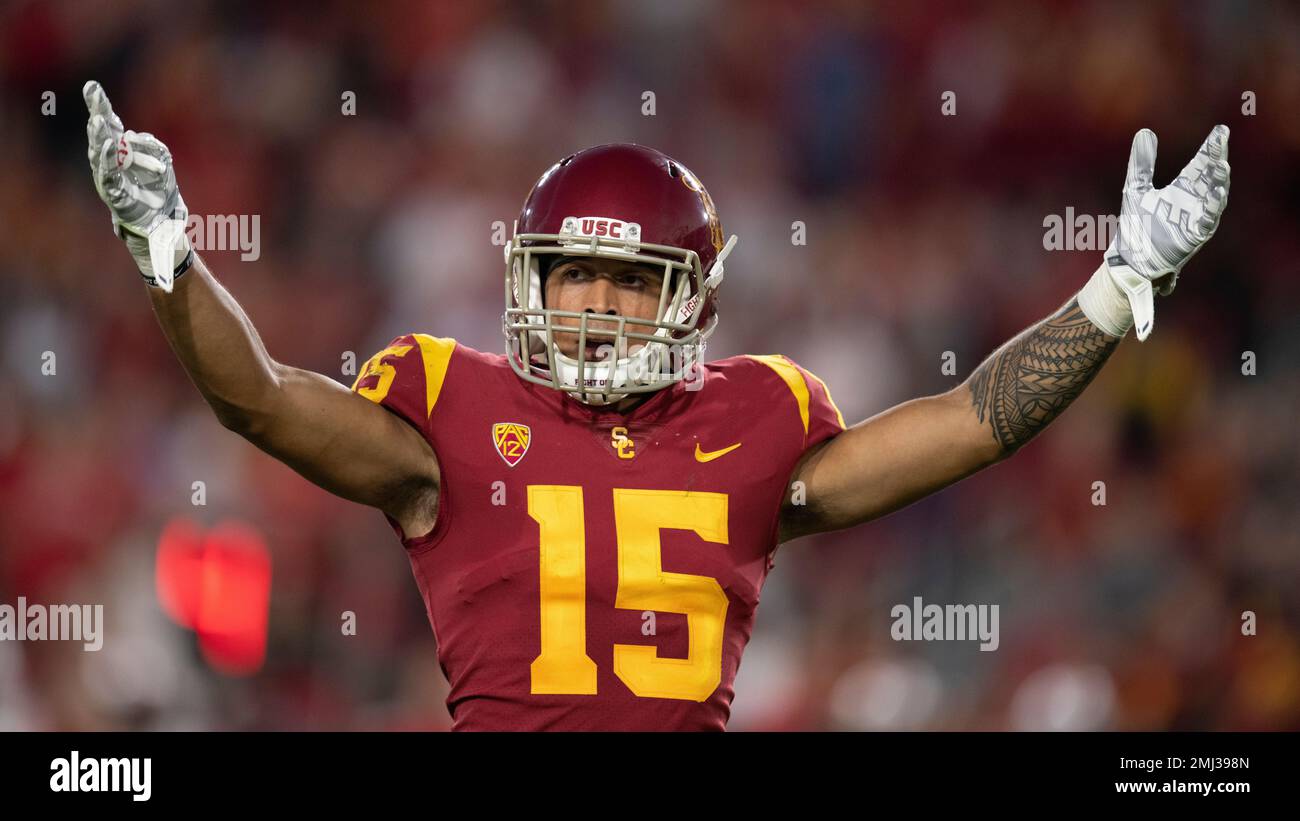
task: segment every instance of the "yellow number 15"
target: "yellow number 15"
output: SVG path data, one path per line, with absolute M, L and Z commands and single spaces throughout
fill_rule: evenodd
M 689 650 L 686 658 L 660 658 L 655 646 L 614 644 L 614 672 L 636 696 L 705 701 L 720 684 L 724 628 L 728 601 L 719 583 L 712 577 L 666 572 L 661 567 L 660 529 L 692 530 L 707 542 L 727 544 L 727 495 L 721 493 L 617 488 L 613 490 L 618 566 L 617 608 L 681 613 L 687 616 Z M 528 485 L 528 513 L 540 526 L 540 604 L 541 652 L 531 665 L 532 694 L 567 694 L 594 695 L 597 691 L 596 663 L 586 654 L 585 524 L 582 487 L 562 485 Z

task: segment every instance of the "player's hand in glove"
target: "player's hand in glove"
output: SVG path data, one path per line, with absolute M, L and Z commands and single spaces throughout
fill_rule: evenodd
M 192 260 L 192 251 L 184 229 L 189 214 L 177 186 L 170 150 L 151 134 L 125 130 L 99 83 L 89 80 L 82 89 L 88 112 L 88 157 L 95 185 L 100 197 L 110 209 L 114 230 L 125 242 L 146 282 L 170 292 L 175 277 L 187 270 Z
M 1135 134 L 1130 154 L 1118 230 L 1107 251 L 1103 265 L 1079 295 L 1079 305 L 1096 325 L 1112 335 L 1122 336 L 1135 324 L 1139 341 L 1148 337 L 1153 325 L 1153 289 L 1165 297 L 1174 291 L 1180 270 L 1216 231 L 1227 201 L 1230 176 L 1228 157 L 1229 127 L 1216 125 L 1191 161 L 1167 187 L 1157 189 L 1152 186 L 1158 138 L 1147 128 Z

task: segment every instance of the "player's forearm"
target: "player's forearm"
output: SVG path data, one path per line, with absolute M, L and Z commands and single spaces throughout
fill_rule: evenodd
M 253 424 L 269 405 L 277 385 L 278 365 L 271 359 L 250 320 L 232 296 L 212 275 L 197 253 L 191 270 L 177 280 L 172 294 L 150 287 L 154 311 L 173 351 L 205 399 L 225 426 L 241 431 Z
M 1057 312 L 1008 341 L 976 368 L 965 384 L 969 390 L 971 405 L 979 421 L 998 449 L 998 458 L 1009 456 L 1031 439 L 1063 412 L 1085 389 L 1118 346 L 1120 338 L 1107 334 L 1094 325 L 1079 307 L 1077 299 L 1072 298 Z

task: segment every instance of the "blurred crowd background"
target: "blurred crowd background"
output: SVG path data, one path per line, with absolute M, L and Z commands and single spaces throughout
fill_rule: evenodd
M 138 278 L 87 175 L 82 82 L 101 80 L 128 128 L 156 133 L 173 151 L 182 191 L 193 214 L 260 215 L 260 258 L 210 250 L 209 264 L 245 307 L 275 358 L 352 382 L 341 370 L 346 351 L 363 360 L 397 334 L 416 330 L 499 351 L 502 262 L 492 223 L 511 224 L 532 182 L 553 161 L 579 148 L 614 140 L 647 143 L 683 161 L 708 185 L 727 232 L 739 235 L 708 357 L 783 352 L 825 379 L 849 422 L 954 385 L 999 344 L 1066 301 L 1097 267 L 1099 252 L 1044 250 L 1047 216 L 1116 212 L 1132 133 L 1149 126 L 1160 136 L 1156 184 L 1168 183 L 1218 121 L 1231 126 L 1232 199 L 1218 234 L 1188 267 L 1145 344 L 1128 338 L 1092 387 L 1050 430 L 1012 459 L 875 524 L 782 546 L 737 681 L 731 729 L 1300 729 L 1299 323 L 1300 9 L 1284 3 L 1186 2 L 915 3 L 659 2 L 83 3 L 0 4 L 0 357 L 0 602 L 103 602 L 109 636 L 98 654 L 71 643 L 0 642 L 0 729 L 441 729 L 450 725 L 433 637 L 404 554 L 379 513 L 330 497 L 219 426 L 167 348 Z M 186 520 L 203 529 L 236 520 L 264 543 L 273 567 L 265 660 L 239 675 L 218 668 L 160 606 L 154 571 L 161 533 Z M 998 603 L 1002 644 L 892 642 L 890 609 L 917 596 L 929 603 Z M 341 635 L 341 612 L 357 613 L 358 636 Z M 1242 636 L 1243 611 L 1257 615 L 1257 636 Z M 206 506 L 191 505 L 193 481 L 205 482 Z M 56 352 L 57 374 L 42 374 L 43 351 Z M 355 92 L 356 116 L 341 114 L 343 92 Z M 955 92 L 956 116 L 941 114 L 943 92 Z M 806 245 L 791 243 L 793 222 L 805 224 Z M 944 352 L 955 354 L 957 375 L 942 373 Z

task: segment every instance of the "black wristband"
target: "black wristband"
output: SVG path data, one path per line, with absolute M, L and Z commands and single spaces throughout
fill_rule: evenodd
M 191 268 L 195 256 L 193 248 L 191 247 L 185 258 L 177 267 L 173 273 L 173 281 L 179 278 Z
M 173 272 L 173 282 L 178 279 L 191 268 L 194 260 L 194 251 L 191 246 L 186 256 Z M 159 287 L 155 277 L 142 275 L 147 284 L 152 287 Z

